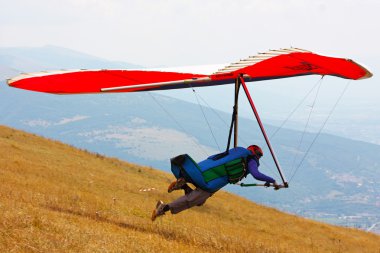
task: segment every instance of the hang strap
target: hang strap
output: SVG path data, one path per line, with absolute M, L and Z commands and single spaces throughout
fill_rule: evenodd
M 234 123 L 235 123 L 237 118 L 237 114 L 238 110 L 237 109 L 238 103 L 238 99 L 241 82 L 240 79 L 237 79 L 236 81 L 235 92 L 235 96 L 233 110 L 231 122 L 229 132 L 228 141 L 226 149 L 225 153 L 226 151 L 228 154 L 228 151 L 230 148 L 231 139 L 232 135 L 232 131 L 234 127 Z M 236 136 L 235 137 L 236 139 Z

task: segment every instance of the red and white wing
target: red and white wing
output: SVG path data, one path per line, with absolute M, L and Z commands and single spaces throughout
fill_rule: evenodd
M 371 72 L 357 63 L 349 59 L 329 57 L 316 54 L 305 50 L 294 48 L 289 49 L 271 50 L 270 51 L 246 58 L 208 75 L 188 73 L 144 70 L 76 70 L 58 71 L 24 74 L 8 80 L 8 86 L 35 91 L 59 94 L 97 93 L 104 92 L 129 92 L 174 89 L 219 85 L 233 83 L 238 76 L 242 75 L 246 82 L 265 80 L 308 75 L 330 75 L 355 80 L 368 78 L 372 76 Z

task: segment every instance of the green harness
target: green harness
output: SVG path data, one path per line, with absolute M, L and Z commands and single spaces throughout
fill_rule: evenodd
M 202 175 L 206 183 L 220 177 L 228 176 L 228 179 L 229 183 L 234 184 L 240 181 L 247 175 L 247 162 L 245 158 L 240 158 L 233 160 L 221 165 L 214 167 L 202 172 Z

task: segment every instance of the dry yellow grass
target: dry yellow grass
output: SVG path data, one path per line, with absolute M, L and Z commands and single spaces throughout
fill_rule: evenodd
M 353 229 L 337 227 L 282 213 L 274 209 L 260 206 L 237 196 L 224 192 L 218 192 L 202 207 L 198 207 L 176 215 L 169 214 L 153 223 L 150 220 L 151 211 L 158 199 L 168 201 L 178 197 L 180 193 L 166 194 L 166 186 L 173 178 L 169 174 L 79 150 L 55 141 L 50 141 L 37 136 L 0 126 L 0 252 L 269 252 L 363 252 L 380 253 L 380 236 Z M 157 188 L 151 191 L 139 191 L 144 188 Z

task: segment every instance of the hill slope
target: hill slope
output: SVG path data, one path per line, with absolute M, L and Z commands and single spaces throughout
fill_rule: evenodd
M 178 197 L 179 193 L 166 194 L 166 186 L 173 177 L 169 174 L 79 150 L 58 142 L 50 141 L 34 135 L 0 126 L 0 218 L 0 252 L 187 252 L 380 252 L 379 236 L 352 229 L 336 227 L 304 219 L 261 206 L 226 192 L 219 192 L 212 197 L 204 207 L 196 208 L 174 216 L 170 214 L 154 223 L 149 220 L 151 211 L 157 199 L 168 201 Z

